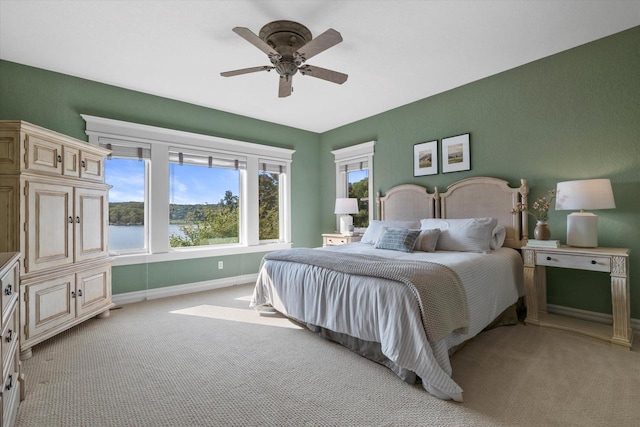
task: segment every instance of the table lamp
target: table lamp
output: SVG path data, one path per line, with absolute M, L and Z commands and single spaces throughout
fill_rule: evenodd
M 357 200 L 356 198 L 336 198 L 335 207 L 335 214 L 340 215 L 340 233 L 344 235 L 351 235 L 353 231 L 353 217 L 349 214 L 354 214 L 359 212 Z
M 581 210 L 567 215 L 567 242 L 568 246 L 591 248 L 598 246 L 597 215 L 583 210 L 587 209 L 592 210 L 616 208 L 610 180 L 606 179 L 590 179 L 582 180 L 559 182 L 556 189 L 556 210 Z

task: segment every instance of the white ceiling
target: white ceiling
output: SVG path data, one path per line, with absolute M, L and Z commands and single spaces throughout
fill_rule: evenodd
M 0 55 L 2 59 L 316 132 L 323 132 L 521 65 L 635 26 L 640 25 L 640 1 L 352 1 L 66 1 L 0 0 Z M 295 20 L 308 27 L 315 37 L 330 27 L 342 33 L 343 42 L 309 60 L 309 64 L 347 73 L 349 80 L 341 86 L 297 73 L 293 80 L 294 94 L 287 98 L 278 99 L 278 74 L 263 72 L 227 78 L 220 76 L 219 72 L 270 64 L 265 54 L 230 30 L 236 26 L 247 27 L 257 34 L 264 24 L 279 19 Z

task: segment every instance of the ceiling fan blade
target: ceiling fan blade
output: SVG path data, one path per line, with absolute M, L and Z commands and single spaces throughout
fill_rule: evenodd
M 278 96 L 281 98 L 290 96 L 292 92 L 292 77 L 287 77 L 281 76 L 279 79 L 279 92 Z
M 276 67 L 270 66 L 257 66 L 259 67 L 254 67 L 224 72 L 220 72 L 221 76 L 228 77 L 250 73 L 262 71 L 269 71 Z
M 298 68 L 301 74 L 310 76 L 325 80 L 331 82 L 340 84 L 344 83 L 347 79 L 349 75 L 342 73 L 336 71 L 330 70 L 316 66 L 308 65 L 304 65 Z
M 276 50 L 272 48 L 265 42 L 249 29 L 244 27 L 234 27 L 232 31 L 239 35 L 252 44 L 265 53 L 270 57 L 275 56 L 280 56 Z
M 303 62 L 337 44 L 343 41 L 340 33 L 333 29 L 329 29 L 307 43 L 297 51 L 298 55 L 301 57 Z

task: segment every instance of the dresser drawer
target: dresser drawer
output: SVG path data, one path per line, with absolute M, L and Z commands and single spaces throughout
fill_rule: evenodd
M 538 251 L 536 254 L 536 265 L 546 266 L 577 269 L 594 271 L 609 272 L 611 271 L 610 261 L 609 257 L 575 254 L 562 254 L 551 252 L 544 252 Z
M 17 304 L 13 304 L 11 307 L 7 323 L 3 328 L 2 332 L 0 348 L 1 348 L 3 373 L 10 369 L 11 358 L 17 350 L 19 335 L 19 313 L 17 308 Z
M 19 380 L 20 370 L 20 365 L 17 348 L 16 351 L 12 354 L 10 367 L 3 377 L 2 390 L 2 426 L 10 426 L 14 425 L 15 419 L 17 414 L 18 406 L 20 402 L 20 389 L 21 385 Z
M 2 313 L 4 313 L 6 308 L 8 307 L 10 303 L 18 294 L 18 287 L 17 283 L 18 271 L 18 265 L 16 262 L 0 279 L 0 290 L 1 294 L 0 296 L 2 304 L 1 305 Z

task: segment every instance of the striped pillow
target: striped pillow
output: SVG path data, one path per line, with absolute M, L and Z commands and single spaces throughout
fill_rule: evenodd
M 375 248 L 392 250 L 404 252 L 413 252 L 413 250 L 421 230 L 400 229 L 392 228 L 387 228 L 380 237 L 375 245 Z
M 397 228 L 416 229 L 421 227 L 419 221 L 391 220 L 371 220 L 359 243 L 363 243 L 375 245 L 384 231 L 385 228 Z

